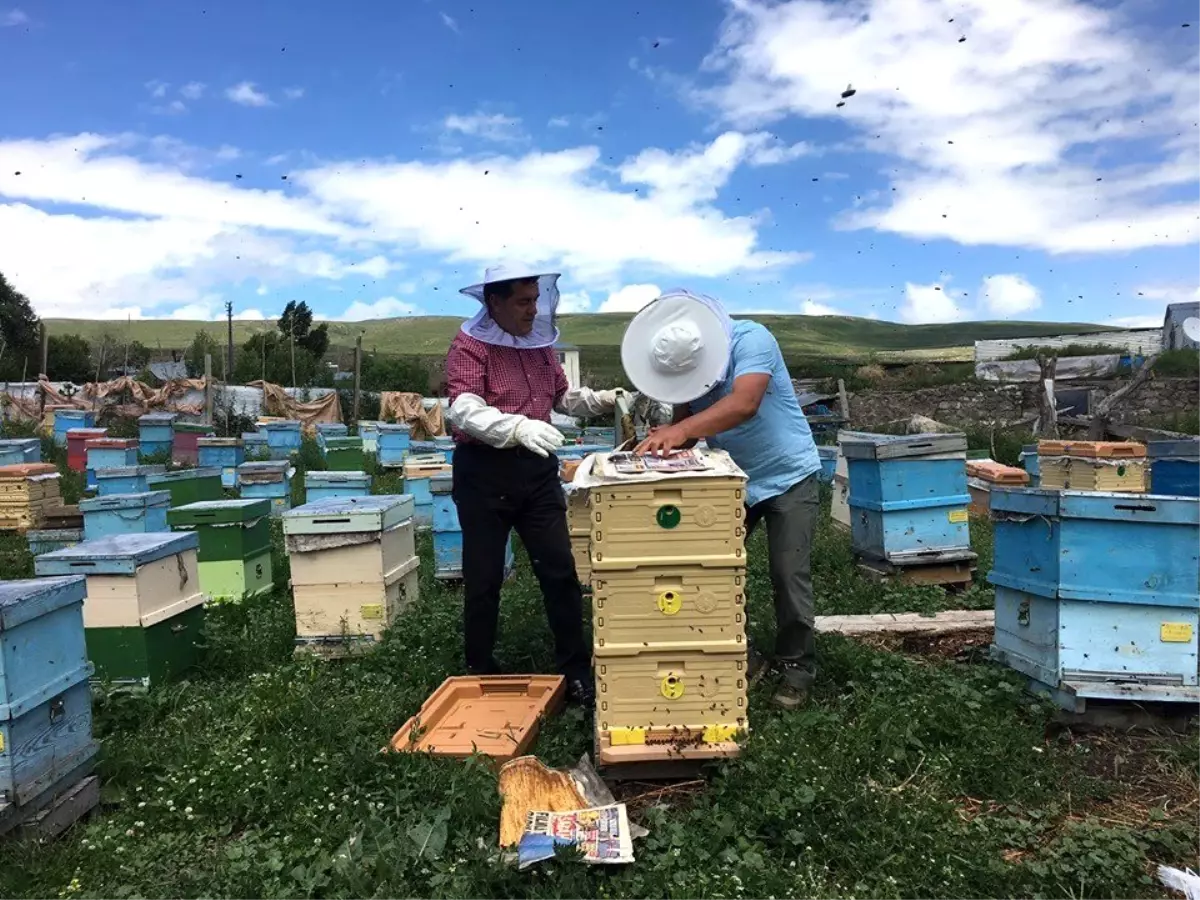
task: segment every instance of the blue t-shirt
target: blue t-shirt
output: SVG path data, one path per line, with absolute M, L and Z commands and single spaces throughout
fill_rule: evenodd
M 688 406 L 693 414 L 706 409 L 731 393 L 734 380 L 745 374 L 769 374 L 771 378 L 756 415 L 734 428 L 708 439 L 709 446 L 726 451 L 748 476 L 747 504 L 751 506 L 784 493 L 800 481 L 821 470 L 821 462 L 808 422 L 798 401 L 778 343 L 764 326 L 756 322 L 737 320 L 733 327 L 730 365 L 724 380 Z

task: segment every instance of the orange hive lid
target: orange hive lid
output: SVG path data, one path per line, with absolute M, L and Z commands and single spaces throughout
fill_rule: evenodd
M 1025 470 L 988 460 L 989 461 L 967 461 L 967 475 L 992 483 L 1007 485 L 1026 485 L 1029 481 L 1029 475 Z
M 1042 456 L 1068 456 L 1090 458 L 1142 458 L 1146 456 L 1145 444 L 1134 442 L 1065 441 L 1061 440 L 1041 440 L 1038 445 L 1038 453 Z
M 4 466 L 0 466 L 0 478 L 24 478 L 57 473 L 57 469 L 53 464 L 45 463 L 24 463 Z

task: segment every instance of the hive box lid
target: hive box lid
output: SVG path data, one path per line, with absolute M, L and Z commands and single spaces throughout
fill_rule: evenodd
M 51 463 L 22 463 L 5 466 L 0 466 L 0 479 L 23 479 L 38 476 L 57 475 L 57 468 Z
M 267 498 L 244 498 L 213 501 L 202 501 L 184 505 L 168 511 L 168 521 L 174 527 L 185 526 L 223 525 L 239 524 L 269 516 L 271 509 L 271 501 Z
M 175 431 L 183 433 L 211 434 L 214 430 L 213 426 L 201 423 L 187 422 L 175 422 L 173 425 Z
M 76 440 L 103 437 L 107 435 L 108 429 L 99 427 L 80 427 L 66 430 L 68 438 L 74 437 Z
M 168 491 L 151 491 L 145 492 L 122 494 L 115 494 L 81 500 L 78 505 L 79 510 L 84 514 L 101 511 L 138 508 L 145 508 L 170 505 L 171 496 Z
M 0 447 L 18 447 L 23 449 L 32 445 L 40 445 L 40 440 L 37 438 L 7 438 L 5 439 L 0 439 Z
M 316 428 L 318 432 L 339 433 L 345 433 L 349 428 L 343 423 L 317 423 Z
M 836 459 L 838 452 L 838 448 L 835 446 L 818 446 L 817 448 L 819 457 L 823 460 L 830 459 Z
M 82 603 L 86 597 L 86 579 L 82 574 L 58 577 L 0 581 L 0 632 L 14 629 L 20 625 L 73 603 Z
M 536 737 L 541 719 L 561 707 L 565 693 L 565 680 L 560 676 L 522 676 L 452 677 L 446 680 L 391 739 L 387 748 L 396 752 L 426 752 L 438 756 L 465 758 L 477 752 L 499 761 L 506 761 L 525 754 Z
M 378 429 L 380 433 L 411 433 L 411 425 L 406 423 L 386 423 L 382 422 L 378 424 Z
M 330 471 L 313 471 L 305 473 L 305 483 L 313 485 L 338 484 L 358 484 L 369 483 L 371 476 L 364 472 Z
M 174 413 L 149 413 L 141 416 L 138 419 L 139 424 L 155 425 L 156 424 L 172 424 L 176 419 L 178 414 Z
M 1200 438 L 1190 438 L 1186 439 L 1153 441 L 1147 443 L 1147 455 L 1152 458 L 1200 459 Z
M 349 449 L 361 449 L 363 442 L 362 436 L 333 436 L 325 438 L 326 450 Z
M 990 507 L 993 515 L 1007 513 L 1019 516 L 1033 516 L 1116 521 L 1130 521 L 1200 527 L 1200 498 L 1151 495 L 1152 494 L 1009 488 L 996 486 L 991 492 Z
M 843 455 L 848 459 L 882 460 L 925 457 L 939 454 L 956 453 L 965 453 L 967 449 L 966 435 L 960 433 L 946 434 L 889 435 L 858 433 L 851 435 L 844 433 L 838 438 Z
M 118 535 L 82 543 L 35 558 L 35 570 L 38 575 L 76 575 L 80 574 L 133 575 L 139 566 L 187 551 L 198 549 L 198 537 L 195 532 L 139 533 Z
M 85 449 L 136 449 L 139 445 L 138 439 L 109 437 L 99 437 L 87 440 L 85 443 Z
M 197 447 L 214 448 L 235 448 L 242 445 L 241 439 L 228 437 L 202 437 L 197 440 Z
M 447 494 L 452 493 L 453 481 L 453 476 L 452 472 L 446 472 L 441 474 L 435 475 L 430 478 L 430 489 L 431 493 L 440 494 Z
M 96 479 L 115 478 L 122 478 L 157 475 L 165 474 L 166 470 L 165 465 L 135 465 L 131 466 L 112 467 L 96 470 L 95 475 Z
M 297 420 L 278 420 L 261 423 L 261 427 L 269 431 L 274 430 L 295 431 L 299 431 L 301 427 L 301 422 Z
M 168 482 L 184 481 L 203 478 L 219 478 L 222 470 L 218 467 L 198 467 L 196 468 L 166 471 L 148 477 L 148 484 L 157 484 Z
M 266 460 L 264 461 L 253 461 L 243 463 L 237 467 L 238 473 L 254 474 L 273 473 L 285 473 L 292 464 L 286 460 Z
M 255 431 L 253 432 L 243 432 L 241 438 L 244 443 L 265 443 L 267 439 L 265 434 Z
M 302 505 L 283 514 L 284 534 L 317 534 L 347 532 L 366 532 L 383 531 L 413 517 L 415 509 L 415 500 L 410 494 L 343 498 L 327 498 Z

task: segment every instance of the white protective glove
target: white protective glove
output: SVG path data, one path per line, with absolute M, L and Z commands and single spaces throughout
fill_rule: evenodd
M 499 449 L 503 449 L 521 445 L 544 457 L 564 443 L 564 436 L 551 425 L 516 414 L 506 414 L 495 408 L 489 406 L 477 395 L 466 393 L 459 395 L 448 410 L 447 417 L 450 424 L 479 441 Z
M 589 417 L 611 412 L 616 405 L 618 394 L 623 393 L 625 389 L 619 388 L 612 390 L 596 391 L 585 387 L 569 390 L 563 394 L 555 408 L 557 412 L 576 417 Z
M 516 428 L 514 436 L 516 441 L 528 449 L 542 457 L 547 457 L 564 444 L 565 438 L 556 428 L 545 422 L 526 418 Z

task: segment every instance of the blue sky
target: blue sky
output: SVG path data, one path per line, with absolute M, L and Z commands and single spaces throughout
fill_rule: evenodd
M 0 269 L 46 316 L 215 318 L 230 300 L 240 318 L 273 317 L 289 299 L 303 299 L 327 319 L 471 313 L 475 301 L 457 295 L 492 260 L 515 257 L 561 272 L 565 311 L 629 311 L 676 285 L 710 292 L 736 311 L 857 315 L 909 322 L 1015 318 L 1154 324 L 1167 302 L 1197 297 L 1200 166 L 1200 24 L 1189 4 L 1143 0 L 1099 4 L 1070 0 L 783 0 L 680 0 L 592 3 L 443 0 L 330 4 L 306 1 L 92 4 L 0 1 L 0 110 Z

